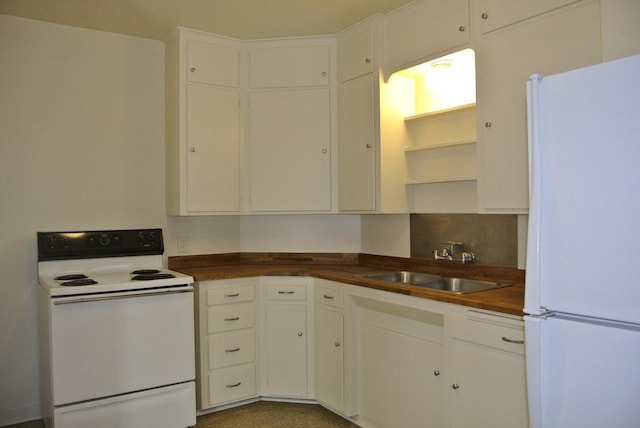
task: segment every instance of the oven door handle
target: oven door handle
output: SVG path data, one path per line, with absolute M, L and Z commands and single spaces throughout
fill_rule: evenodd
M 143 297 L 158 296 L 163 296 L 175 294 L 186 293 L 192 293 L 194 289 L 190 289 L 170 290 L 158 292 L 139 293 L 122 295 L 111 295 L 79 298 L 70 300 L 54 301 L 53 302 L 54 305 L 59 305 L 94 302 L 102 301 L 126 299 Z

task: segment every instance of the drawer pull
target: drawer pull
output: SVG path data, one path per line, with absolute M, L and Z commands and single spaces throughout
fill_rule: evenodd
M 224 321 L 237 321 L 241 318 L 239 317 L 236 317 L 232 318 L 225 318 Z
M 278 291 L 279 294 L 283 294 L 288 295 L 294 294 L 294 291 Z
M 460 388 L 459 384 L 455 383 L 452 385 L 452 389 L 456 390 Z
M 240 293 L 236 293 L 232 294 L 225 294 L 224 297 L 227 298 L 232 298 L 239 297 L 240 295 Z
M 241 348 L 237 347 L 239 348 L 230 349 L 226 349 L 225 352 L 226 353 L 232 353 L 240 351 Z
M 439 370 L 435 370 L 433 373 L 434 376 L 440 376 L 440 372 Z
M 237 387 L 241 385 L 241 382 L 238 382 L 234 384 L 228 384 L 227 383 L 226 388 L 233 388 Z
M 327 294 L 323 295 L 324 298 L 329 300 L 333 300 L 334 298 L 334 296 L 326 295 Z
M 524 340 L 516 340 L 510 339 L 502 335 L 501 340 L 508 343 L 517 344 L 524 344 Z

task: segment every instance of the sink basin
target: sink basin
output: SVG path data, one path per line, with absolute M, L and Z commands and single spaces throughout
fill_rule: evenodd
M 511 284 L 503 284 L 492 282 L 467 279 L 462 278 L 444 277 L 430 274 L 404 271 L 394 271 L 396 272 L 375 273 L 358 275 L 362 277 L 399 284 L 412 285 L 455 294 L 464 294 L 507 287 Z
M 361 277 L 396 283 L 415 285 L 420 285 L 424 283 L 443 279 L 442 277 L 430 274 L 404 271 L 394 271 L 396 272 L 375 273 L 358 275 Z
M 511 286 L 508 284 L 503 284 L 492 282 L 458 278 L 450 278 L 449 277 L 419 285 L 432 289 L 458 294 L 463 294 L 494 289 Z

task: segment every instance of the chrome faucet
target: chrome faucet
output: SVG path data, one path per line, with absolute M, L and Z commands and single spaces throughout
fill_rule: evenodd
M 436 260 L 442 259 L 446 260 L 455 261 L 460 261 L 463 263 L 469 263 L 475 261 L 475 257 L 474 253 L 466 252 L 462 252 L 460 258 L 455 258 L 455 246 L 463 246 L 463 243 L 459 242 L 448 241 L 442 244 L 449 245 L 449 248 L 443 248 L 440 252 L 436 249 L 433 253 Z

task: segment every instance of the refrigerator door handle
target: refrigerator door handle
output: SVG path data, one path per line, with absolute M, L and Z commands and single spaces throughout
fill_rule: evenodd
M 525 304 L 524 313 L 538 315 L 545 311 L 541 309 L 540 288 L 540 226 L 542 219 L 542 196 L 541 187 L 542 181 L 540 160 L 539 127 L 539 117 L 540 85 L 543 77 L 534 73 L 527 82 L 527 98 L 529 177 L 529 194 L 530 208 L 529 213 L 526 270 Z

